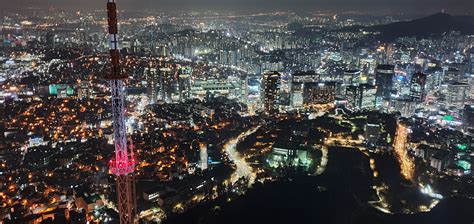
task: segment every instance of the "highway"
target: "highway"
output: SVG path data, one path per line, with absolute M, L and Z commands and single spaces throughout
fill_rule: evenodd
M 394 151 L 397 158 L 400 164 L 401 172 L 402 175 L 408 180 L 413 181 L 414 177 L 414 171 L 415 165 L 411 158 L 409 156 L 407 152 L 407 139 L 408 133 L 407 128 L 405 125 L 398 123 L 397 128 L 395 139 L 393 144 L 394 146 Z
M 247 131 L 242 133 L 238 136 L 230 140 L 223 146 L 223 150 L 227 155 L 230 161 L 234 163 L 236 167 L 236 171 L 232 174 L 231 179 L 232 184 L 236 182 L 239 179 L 246 176 L 249 180 L 248 184 L 250 187 L 254 183 L 256 178 L 256 174 L 253 169 L 236 149 L 237 145 L 239 142 L 255 132 L 261 127 L 257 126 Z

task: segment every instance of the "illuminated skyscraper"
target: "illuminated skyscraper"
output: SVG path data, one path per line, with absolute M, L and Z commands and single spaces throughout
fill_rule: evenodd
M 389 100 L 393 87 L 394 65 L 382 64 L 377 66 L 376 71 L 376 81 L 377 93 L 376 95 L 378 99 L 378 101 L 385 100 Z
M 373 117 L 369 117 L 367 123 L 365 127 L 365 135 L 366 143 L 370 145 L 374 145 L 379 141 L 380 137 L 381 127 L 377 120 L 373 119 Z
M 470 86 L 468 83 L 452 82 L 447 85 L 446 100 L 446 106 L 449 107 L 454 107 L 459 109 L 463 108 L 470 96 Z
M 376 89 L 374 86 L 366 84 L 362 84 L 360 85 L 352 85 L 347 87 L 346 90 L 346 97 L 350 106 L 356 110 L 372 109 L 375 107 L 376 93 Z
M 385 54 L 386 52 L 385 59 L 385 63 L 391 63 L 393 62 L 394 46 L 393 44 L 388 44 L 386 47 L 386 49 Z
M 318 104 L 322 104 L 333 103 L 335 99 L 336 95 L 336 82 L 309 82 L 304 84 L 303 99 L 304 103 L 306 106 L 310 106 Z
M 5 139 L 5 126 L 4 119 L 5 121 L 4 104 L 2 103 L 0 103 L 0 117 L 3 119 L 0 119 L 0 146 L 4 143 Z
M 168 103 L 172 102 L 173 100 L 173 93 L 177 93 L 174 88 L 176 88 L 178 80 L 174 70 L 165 64 L 163 67 L 160 67 L 158 77 L 158 90 L 159 88 L 158 96 L 158 100 L 162 100 Z
M 361 71 L 359 70 L 345 70 L 343 74 L 343 84 L 348 85 L 350 85 L 355 84 L 360 82 Z
M 179 94 L 179 100 L 182 102 L 190 98 L 191 94 L 191 75 L 192 71 L 190 66 L 180 67 L 178 78 Z
M 471 48 L 468 55 L 469 59 L 469 71 L 468 71 L 470 75 L 474 75 L 474 48 Z
M 427 75 L 421 72 L 418 72 L 412 76 L 410 83 L 410 99 L 414 102 L 423 102 L 425 99 L 426 94 L 425 90 L 426 84 Z
M 202 170 L 206 170 L 208 167 L 208 158 L 207 145 L 204 143 L 200 143 L 200 150 L 199 154 L 200 159 L 199 160 L 199 165 L 201 169 Z
M 466 130 L 474 128 L 474 105 L 465 105 L 463 111 L 463 126 L 464 130 Z
M 290 95 L 290 106 L 293 108 L 299 108 L 303 106 L 303 88 L 304 84 L 302 83 L 292 83 Z
M 303 100 L 304 87 L 306 83 L 315 83 L 319 81 L 320 79 L 320 75 L 316 74 L 316 72 L 312 71 L 308 71 L 304 72 L 298 72 L 292 75 L 291 77 L 290 104 L 293 109 L 294 108 L 298 108 L 302 107 L 304 103 Z
M 148 84 L 147 89 L 149 100 L 151 104 L 155 103 L 157 100 L 158 90 L 158 85 L 159 79 L 156 67 L 156 63 L 150 62 L 149 66 L 145 68 L 145 71 L 144 71 L 146 79 Z
M 263 74 L 262 82 L 262 86 L 261 101 L 263 104 L 263 108 L 265 113 L 269 115 L 273 115 L 278 112 L 278 96 L 279 98 L 281 76 L 280 73 L 276 72 L 267 72 Z

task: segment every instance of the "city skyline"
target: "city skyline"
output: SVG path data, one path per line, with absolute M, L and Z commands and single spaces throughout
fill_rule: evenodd
M 472 224 L 474 220 L 474 43 L 474 20 L 472 2 L 464 0 L 379 1 L 319 0 L 240 0 L 110 0 L 102 1 L 34 0 L 1 1 L 0 14 L 0 224 L 167 224 L 316 223 L 339 224 L 452 224 Z
M 225 0 L 161 0 L 121 0 L 119 9 L 137 11 L 148 10 L 154 10 L 160 12 L 169 10 L 182 11 L 182 12 L 189 11 L 218 10 L 223 11 L 272 11 L 277 10 L 303 12 L 323 11 L 344 12 L 360 12 L 368 14 L 380 15 L 385 14 L 394 15 L 398 14 L 419 15 L 426 15 L 435 13 L 444 10 L 449 13 L 459 15 L 472 15 L 474 12 L 474 2 L 467 0 L 422 0 L 418 1 L 404 0 L 362 0 L 358 1 L 350 0 L 315 0 L 311 1 L 303 0 L 239 0 L 235 1 Z M 1 0 L 0 3 L 5 9 L 24 9 L 28 8 L 39 9 L 46 9 L 53 8 L 71 10 L 101 10 L 101 2 L 93 0 L 83 0 L 79 1 L 65 0 L 21 0 L 13 2 L 5 0 Z

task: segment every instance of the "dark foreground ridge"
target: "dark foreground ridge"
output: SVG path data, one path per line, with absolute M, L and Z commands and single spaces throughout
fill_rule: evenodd
M 333 148 L 330 152 L 330 159 L 326 173 L 319 177 L 294 176 L 275 182 L 255 185 L 248 193 L 228 203 L 224 197 L 214 203 L 205 203 L 183 214 L 172 217 L 164 223 L 168 224 L 189 223 L 215 224 L 222 223 L 244 223 L 249 224 L 256 223 L 323 223 L 346 224 L 396 224 L 401 223 L 412 224 L 443 224 L 448 223 L 471 224 L 474 219 L 474 214 L 472 210 L 474 202 L 463 198 L 451 198 L 443 200 L 430 212 L 411 215 L 396 214 L 398 215 L 385 214 L 368 205 L 367 201 L 373 199 L 370 174 L 368 170 L 366 159 L 359 151 Z
M 392 41 L 400 37 L 420 37 L 418 38 L 433 36 L 437 36 L 454 31 L 457 31 L 465 35 L 470 35 L 474 34 L 474 20 L 468 17 L 454 16 L 441 12 L 430 16 L 412 20 L 368 27 L 355 26 L 341 29 L 343 31 L 348 31 L 357 32 L 361 30 L 372 32 L 380 32 L 379 36 L 381 40 Z

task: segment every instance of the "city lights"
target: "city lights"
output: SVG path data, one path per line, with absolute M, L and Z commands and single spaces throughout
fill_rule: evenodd
M 401 173 L 404 177 L 404 178 L 408 180 L 413 181 L 414 177 L 414 172 L 415 166 L 412 159 L 409 157 L 407 148 L 408 136 L 408 132 L 407 128 L 404 124 L 398 123 L 397 125 L 397 129 L 394 142 L 393 145 L 395 154 L 396 154 L 397 159 L 400 164 Z
M 64 0 L 23 0 L 2 2 L 0 27 L 0 224 L 32 223 L 118 223 L 122 224 L 143 223 L 265 223 L 345 223 L 413 223 L 434 220 L 440 223 L 472 223 L 473 192 L 474 120 L 474 47 L 473 0 L 460 0 L 456 4 L 443 0 L 430 3 L 370 0 L 354 3 L 348 0 L 320 1 L 263 0 L 241 1 L 237 0 L 161 1 L 137 0 L 70 1 Z

